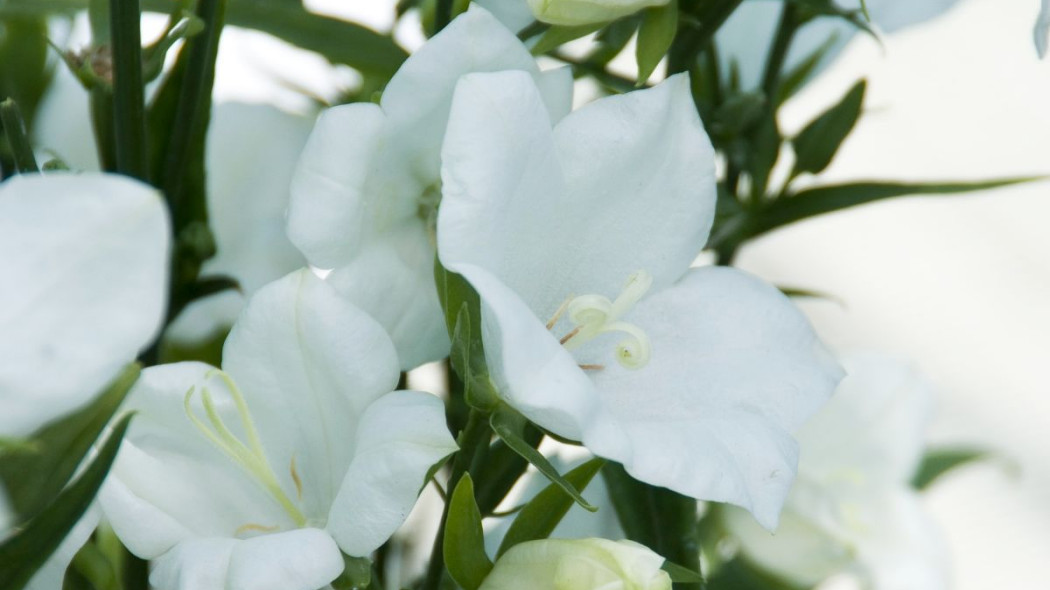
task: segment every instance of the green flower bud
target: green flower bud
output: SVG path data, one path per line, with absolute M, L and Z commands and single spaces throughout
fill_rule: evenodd
M 617 541 L 596 538 L 567 540 L 559 539 L 531 541 L 516 545 L 498 560 L 479 590 L 532 590 L 540 588 L 564 590 L 671 590 L 671 578 L 661 567 L 665 559 L 642 545 L 627 540 Z

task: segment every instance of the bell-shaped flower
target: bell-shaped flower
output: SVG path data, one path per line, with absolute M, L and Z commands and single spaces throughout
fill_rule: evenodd
M 780 525 L 774 535 L 762 529 L 744 511 L 729 509 L 721 513 L 727 532 L 736 538 L 745 559 L 770 572 L 808 588 L 839 572 L 852 572 L 871 590 L 897 590 L 915 588 L 937 590 L 949 587 L 946 549 L 942 537 L 909 484 L 922 458 L 924 431 L 931 413 L 931 394 L 928 386 L 910 366 L 897 360 L 874 355 L 855 355 L 842 361 L 848 372 L 831 401 L 797 433 L 801 448 L 798 478 L 785 506 Z
M 167 291 L 170 230 L 167 212 L 159 192 L 144 184 L 115 174 L 59 174 L 19 176 L 0 184 L 0 338 L 0 437 L 21 437 L 88 402 L 151 342 L 162 322 Z
M 628 540 L 614 541 L 598 538 L 581 539 L 548 539 L 525 542 L 515 545 L 497 560 L 491 573 L 486 577 L 479 590 L 530 590 L 541 588 L 564 590 L 594 590 L 613 589 L 636 590 L 670 590 L 672 584 L 669 574 L 661 569 L 664 558 L 642 545 Z
M 621 462 L 638 479 L 698 498 L 730 502 L 749 508 L 768 526 L 774 523 L 795 471 L 797 448 L 791 434 L 831 393 L 841 374 L 799 311 L 779 291 L 744 273 L 724 268 L 689 269 L 707 239 L 715 207 L 714 153 L 694 108 L 686 76 L 674 77 L 652 89 L 601 99 L 568 115 L 552 128 L 531 78 L 508 72 L 465 76 L 457 88 L 442 157 L 444 196 L 438 219 L 439 257 L 445 268 L 463 275 L 480 294 L 485 355 L 494 385 L 505 401 L 544 429 L 586 445 L 594 454 Z
M 384 90 L 379 104 L 361 103 L 340 106 L 323 111 L 307 143 L 293 181 L 287 233 L 315 267 L 334 270 L 327 279 L 350 300 L 372 314 L 391 334 L 405 369 L 448 355 L 449 343 L 433 280 L 434 220 L 442 189 L 440 179 L 440 152 L 456 81 L 469 72 L 512 70 L 525 72 L 541 89 L 545 104 L 545 124 L 558 120 L 571 108 L 572 78 L 566 69 L 540 73 L 529 51 L 486 10 L 473 6 L 408 58 Z
M 430 468 L 457 449 L 445 425 L 442 401 L 426 393 L 394 390 L 399 374 L 396 353 L 387 335 L 374 320 L 348 303 L 308 270 L 300 271 L 262 288 L 253 296 L 225 343 L 222 371 L 196 361 L 147 368 L 125 404 L 137 413 L 100 497 L 103 510 L 123 543 L 135 554 L 155 561 L 150 583 L 161 590 L 262 589 L 313 590 L 332 582 L 345 568 L 342 554 L 365 557 L 388 538 L 410 512 Z
M 1034 39 L 1038 56 L 1044 60 L 1050 48 L 1050 0 L 1042 0 L 1041 8 L 1036 21 L 1034 29 Z
M 528 5 L 537 20 L 554 25 L 577 26 L 607 22 L 632 14 L 645 8 L 664 5 L 668 4 L 669 0 L 527 0 Z

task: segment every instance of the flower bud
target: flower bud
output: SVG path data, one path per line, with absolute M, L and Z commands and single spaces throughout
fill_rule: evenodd
M 576 26 L 607 22 L 629 15 L 647 7 L 667 5 L 669 0 L 526 0 L 529 6 L 537 20 L 550 24 L 557 25 Z
M 557 539 L 531 541 L 516 545 L 497 561 L 493 570 L 481 585 L 480 590 L 531 590 L 537 588 L 549 588 L 559 590 L 671 590 L 671 578 L 661 567 L 665 559 L 642 545 L 627 540 L 615 541 L 597 538 L 567 540 Z

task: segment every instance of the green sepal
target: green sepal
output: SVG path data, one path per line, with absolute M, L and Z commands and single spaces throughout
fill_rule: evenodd
M 528 444 L 524 438 L 525 428 L 528 422 L 522 415 L 503 403 L 491 414 L 490 424 L 496 435 L 512 449 L 531 464 L 551 482 L 556 485 L 583 508 L 591 512 L 596 512 L 597 508 L 584 499 L 577 488 L 557 471 L 551 463 L 535 448 Z
M 443 541 L 445 566 L 452 577 L 464 590 L 476 590 L 494 566 L 484 550 L 484 534 L 481 522 L 481 517 L 474 495 L 473 483 L 469 474 L 464 474 L 453 492 L 449 506 Z
M 595 32 L 609 24 L 606 22 L 575 26 L 552 26 L 547 29 L 530 51 L 535 56 L 542 55 L 551 51 L 566 43 Z
M 31 441 L 37 452 L 0 454 L 0 478 L 5 488 L 11 504 L 19 517 L 19 522 L 27 521 L 42 511 L 58 496 L 122 402 L 140 374 L 140 366 L 135 363 L 129 365 L 86 407 L 46 425 L 33 435 Z
M 117 453 L 132 416 L 129 412 L 118 419 L 96 457 L 76 479 L 47 507 L 18 532 L 0 544 L 0 588 L 7 590 L 21 590 L 65 538 L 93 501 L 108 473 Z
M 446 323 L 452 346 L 450 356 L 452 367 L 465 386 L 464 398 L 468 405 L 490 413 L 500 401 L 489 378 L 482 337 L 480 299 L 473 287 L 461 275 L 447 271 L 437 260 L 434 269 L 439 300 L 445 313 Z
M 638 71 L 637 84 L 640 86 L 646 83 L 671 46 L 678 28 L 678 7 L 677 2 L 670 2 L 665 5 L 648 8 L 644 10 L 642 20 L 638 30 L 638 36 L 636 46 L 636 59 Z
M 840 101 L 808 124 L 792 142 L 796 156 L 792 177 L 805 172 L 816 174 L 822 172 L 830 163 L 855 125 L 861 115 L 866 88 L 866 80 L 861 80 L 854 85 Z
M 703 576 L 699 573 L 693 570 L 669 561 L 665 561 L 660 568 L 667 572 L 673 583 L 686 584 L 702 584 L 704 580 Z
M 942 448 L 927 451 L 922 460 L 911 482 L 912 487 L 918 490 L 924 490 L 947 473 L 961 466 L 974 462 L 984 460 L 994 455 L 987 450 L 972 448 Z
M 551 483 L 524 506 L 518 513 L 503 539 L 497 553 L 497 558 L 518 543 L 548 538 L 573 505 L 573 499 L 564 493 L 558 484 Z M 565 480 L 579 490 L 584 490 L 605 463 L 604 459 L 594 458 L 577 467 L 565 475 Z

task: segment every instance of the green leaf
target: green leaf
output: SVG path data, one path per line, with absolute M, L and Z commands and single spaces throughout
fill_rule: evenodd
M 435 278 L 440 302 L 445 313 L 447 326 L 452 344 L 450 359 L 453 368 L 465 386 L 464 398 L 469 405 L 489 412 L 497 405 L 499 399 L 489 378 L 480 326 L 481 322 L 480 299 L 473 287 L 460 275 L 445 270 L 439 262 L 435 262 Z
M 597 508 L 586 501 L 574 485 L 565 479 L 538 450 L 529 445 L 523 438 L 525 428 L 527 421 L 522 415 L 507 406 L 503 405 L 493 412 L 490 419 L 490 425 L 499 438 L 505 442 L 508 446 L 535 467 L 551 482 L 555 484 L 578 504 L 585 509 L 591 512 L 596 512 Z
M 760 569 L 741 557 L 737 557 L 722 565 L 707 578 L 706 590 L 808 590 L 808 587 L 795 585 L 788 581 L 777 577 Z
M 950 471 L 963 465 L 988 458 L 993 454 L 985 450 L 972 448 L 944 448 L 931 450 L 926 453 L 911 483 L 915 489 L 924 490 L 941 477 Z
M 497 558 L 516 544 L 528 541 L 547 538 L 573 505 L 573 500 L 565 494 L 559 485 L 551 483 L 522 508 L 515 518 L 502 541 L 497 553 Z M 577 467 L 565 475 L 565 480 L 579 490 L 584 490 L 606 461 L 600 458 L 594 458 Z
M 481 516 L 474 497 L 473 483 L 469 474 L 464 474 L 454 490 L 449 507 L 443 541 L 445 565 L 452 578 L 465 590 L 476 590 L 494 566 L 484 550 L 484 535 L 481 522 Z
M 811 76 L 827 55 L 830 50 L 835 47 L 839 39 L 839 34 L 835 32 L 829 36 L 827 40 L 790 70 L 785 73 L 778 86 L 776 101 L 777 106 L 781 105 L 798 91 Z
M 121 403 L 140 374 L 140 366 L 130 363 L 107 387 L 99 396 L 86 407 L 47 425 L 33 435 L 33 442 L 38 450 L 34 453 L 17 453 L 0 456 L 0 480 L 4 484 L 12 506 L 23 522 L 38 514 L 57 497 Z
M 304 49 L 318 53 L 333 63 L 347 65 L 355 69 L 387 79 L 392 76 L 409 55 L 392 38 L 352 22 L 311 13 L 300 5 L 288 2 L 261 2 L 257 0 L 229 0 L 227 23 L 231 25 L 262 31 Z
M 545 31 L 535 46 L 530 50 L 535 57 L 544 54 L 566 43 L 587 35 L 604 27 L 609 23 L 596 23 L 587 25 L 573 26 L 552 26 Z
M 6 98 L 0 104 L 0 125 L 3 129 L 4 135 L 7 141 L 6 148 L 10 153 L 15 174 L 36 173 L 40 171 L 28 136 L 24 120 L 18 106 L 12 98 Z
M 133 414 L 126 414 L 117 421 L 98 454 L 79 477 L 58 496 L 55 501 L 17 533 L 0 544 L 0 588 L 7 590 L 21 590 L 55 550 L 93 501 L 115 458 L 124 434 Z
M 661 567 L 661 569 L 668 573 L 672 582 L 676 583 L 695 584 L 704 582 L 703 576 L 691 569 L 681 566 L 670 561 L 665 561 Z
M 641 20 L 641 12 L 624 18 L 618 19 L 599 31 L 595 37 L 596 47 L 587 57 L 585 61 L 598 66 L 607 64 L 614 58 L 621 53 L 640 26 Z
M 678 23 L 678 13 L 677 2 L 670 2 L 663 6 L 657 6 L 644 10 L 641 24 L 638 30 L 638 37 L 636 47 L 636 58 L 638 69 L 637 84 L 640 86 L 647 82 L 651 75 L 670 47 L 677 31 Z
M 485 460 L 479 467 L 477 473 L 478 484 L 476 496 L 479 508 L 484 516 L 492 513 L 527 469 L 530 463 L 501 440 L 496 440 L 489 448 L 485 455 Z M 533 425 L 527 423 L 523 437 L 525 443 L 536 449 L 543 439 L 543 433 Z
M 855 125 L 861 114 L 867 81 L 861 80 L 854 85 L 840 101 L 806 126 L 792 142 L 796 153 L 796 160 L 792 177 L 804 172 L 816 174 L 824 170 L 829 164 Z
M 805 219 L 889 198 L 922 195 L 953 195 L 997 188 L 1044 179 L 1046 177 L 1019 177 L 973 182 L 914 183 L 878 182 L 862 182 L 809 188 L 774 201 L 759 212 L 750 237 Z
M 601 471 L 619 521 L 627 537 L 646 546 L 667 559 L 686 568 L 699 572 L 699 537 L 697 527 L 697 500 L 666 489 L 640 482 L 631 477 L 620 463 L 608 462 Z M 691 584 L 694 589 L 700 586 Z

